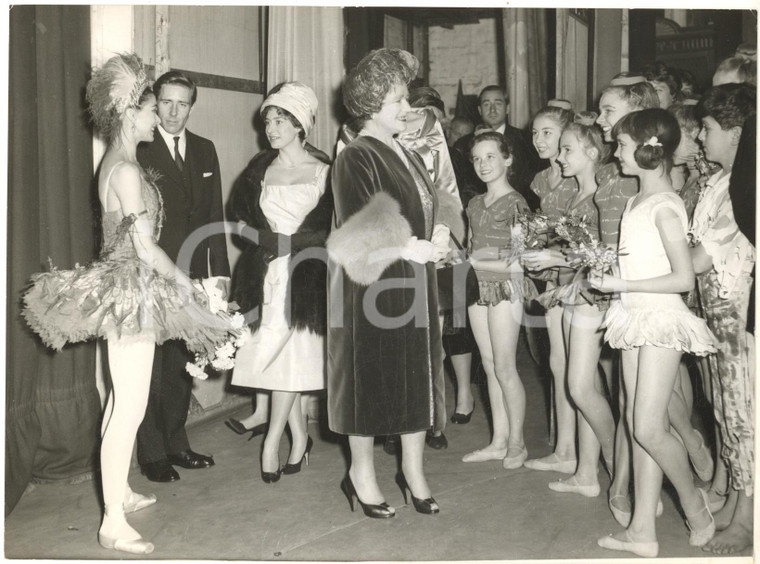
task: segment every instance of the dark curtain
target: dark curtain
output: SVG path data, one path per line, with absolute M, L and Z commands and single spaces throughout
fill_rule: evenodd
M 92 170 L 92 139 L 84 110 L 84 91 L 90 68 L 90 27 L 89 6 L 15 6 L 10 9 L 8 185 L 6 379 L 6 467 L 5 514 L 10 513 L 30 481 L 77 481 L 92 476 L 99 433 L 100 402 L 95 383 L 95 349 L 92 343 L 66 347 L 62 352 L 52 354 L 26 326 L 20 315 L 20 297 L 32 273 L 48 269 L 48 256 L 58 268 L 72 268 L 76 262 L 86 264 L 95 257 L 97 230 L 93 209 Z

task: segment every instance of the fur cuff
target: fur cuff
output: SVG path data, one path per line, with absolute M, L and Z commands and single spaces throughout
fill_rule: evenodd
M 326 245 L 330 259 L 342 266 L 351 280 L 356 283 L 367 286 L 377 281 L 388 266 L 401 258 L 402 250 L 412 236 L 411 227 L 405 217 L 401 215 L 399 202 L 383 192 L 375 194 L 364 207 L 348 219 L 339 229 L 333 230 L 328 239 Z
M 466 237 L 462 203 L 453 195 L 440 190 L 436 192 L 439 203 L 438 214 L 435 221 L 437 223 L 441 223 L 448 227 L 452 235 L 456 237 L 460 244 L 464 245 L 465 235 Z

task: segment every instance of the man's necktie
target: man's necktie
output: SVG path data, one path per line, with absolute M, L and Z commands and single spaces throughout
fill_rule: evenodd
M 184 162 L 181 156 L 179 148 L 179 141 L 180 137 L 178 136 L 173 137 L 174 141 L 174 159 L 177 167 L 181 173 L 184 167 Z

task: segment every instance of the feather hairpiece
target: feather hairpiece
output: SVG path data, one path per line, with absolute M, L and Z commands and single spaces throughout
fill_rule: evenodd
M 121 114 L 129 107 L 137 107 L 139 104 L 139 99 L 147 84 L 147 80 L 144 67 L 141 60 L 136 69 L 131 66 L 124 60 L 124 56 L 114 58 L 112 72 L 113 79 L 109 94 L 112 100 L 110 105 L 115 108 L 117 112 Z
M 86 96 L 92 120 L 97 130 L 110 142 L 118 135 L 126 109 L 130 107 L 138 107 L 140 99 L 148 84 L 144 66 L 140 57 L 133 53 L 126 53 L 113 56 L 99 68 L 93 70 L 92 76 L 87 85 Z

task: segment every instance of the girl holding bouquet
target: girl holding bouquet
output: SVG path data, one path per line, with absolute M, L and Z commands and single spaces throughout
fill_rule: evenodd
M 586 287 L 586 280 L 577 279 L 543 295 L 540 299 L 547 309 L 562 304 L 564 308 L 563 328 L 568 350 L 567 378 L 570 395 L 578 409 L 579 457 L 574 475 L 567 479 L 550 482 L 549 487 L 554 491 L 576 493 L 589 497 L 599 496 L 600 487 L 597 475 L 600 447 L 609 471 L 612 467 L 614 440 L 614 420 L 609 403 L 604 395 L 601 377 L 597 369 L 602 347 L 601 324 L 610 300 L 602 294 Z M 575 177 L 579 188 L 565 210 L 565 220 L 559 220 L 556 231 L 576 246 L 580 244 L 593 245 L 599 240 L 598 214 L 594 199 L 598 186 L 595 175 L 609 154 L 600 129 L 588 119 L 579 116 L 580 123 L 570 124 L 561 135 L 559 161 L 564 177 Z M 540 256 L 528 255 L 523 259 L 528 268 L 540 269 L 567 264 L 565 256 L 557 251 L 555 256 L 547 260 Z
M 566 102 L 567 106 L 548 105 L 540 110 L 533 119 L 532 128 L 533 143 L 540 158 L 548 160 L 549 167 L 537 173 L 531 184 L 531 189 L 540 199 L 540 211 L 550 221 L 562 216 L 569 201 L 577 191 L 577 180 L 573 177 L 564 177 L 558 161 L 560 138 L 564 129 L 573 121 L 574 115 L 566 101 L 554 100 L 550 104 Z M 530 469 L 574 473 L 577 462 L 575 451 L 575 411 L 569 400 L 566 381 L 566 351 L 562 327 L 562 308 L 559 304 L 545 311 L 545 318 L 550 348 L 549 364 L 554 382 L 554 406 L 556 410 L 557 432 L 554 452 L 545 457 L 526 461 L 525 466 Z M 546 280 L 547 289 L 557 288 L 559 275 L 557 267 L 541 271 L 531 271 L 530 276 Z M 543 249 L 536 251 L 528 251 L 529 256 L 539 255 L 549 258 L 553 250 Z
M 475 137 L 471 151 L 471 158 L 477 175 L 487 186 L 487 192 L 471 199 L 467 209 L 470 235 L 469 242 L 470 261 L 477 274 L 480 293 L 479 301 L 468 308 L 473 333 L 480 352 L 487 377 L 487 383 L 493 420 L 493 436 L 490 444 L 463 457 L 463 462 L 480 462 L 490 460 L 501 460 L 505 469 L 521 468 L 527 457 L 523 433 L 526 400 L 524 388 L 517 371 L 516 360 L 517 345 L 523 313 L 523 301 L 532 297 L 536 291 L 531 280 L 524 277 L 520 263 L 512 257 L 504 261 L 502 250 L 510 247 L 511 229 L 516 216 L 529 210 L 526 200 L 511 186 L 508 178 L 512 161 L 512 150 L 505 138 L 498 132 L 485 132 Z
M 621 246 L 627 250 L 620 258 L 620 277 L 591 277 L 592 286 L 604 292 L 620 292 L 620 300 L 614 302 L 605 319 L 605 338 L 612 347 L 622 349 L 623 376 L 627 395 L 626 417 L 633 436 L 635 499 L 633 517 L 625 531 L 598 540 L 603 548 L 627 551 L 646 557 L 655 557 L 658 552 L 655 527 L 655 516 L 663 472 L 675 487 L 691 532 L 691 546 L 704 546 L 714 534 L 715 528 L 706 493 L 695 487 L 685 447 L 669 431 L 668 407 L 678 373 L 682 352 L 704 355 L 715 351 L 714 338 L 703 321 L 690 312 L 679 294 L 693 288 L 695 278 L 686 237 L 687 215 L 683 202 L 672 189 L 669 176 L 673 154 L 681 138 L 677 120 L 664 109 L 647 109 L 627 115 L 616 124 L 613 132 L 618 142 L 617 156 L 624 174 L 638 177 L 641 189 L 639 195 L 628 201 L 621 224 Z

